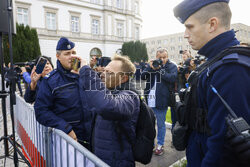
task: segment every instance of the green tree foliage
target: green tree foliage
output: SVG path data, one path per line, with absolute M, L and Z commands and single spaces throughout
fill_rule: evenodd
M 19 25 L 17 23 L 16 28 L 16 35 L 13 35 L 12 38 L 13 58 L 14 63 L 17 62 L 23 62 L 30 61 L 36 58 L 41 55 L 38 37 L 37 32 L 35 29 L 30 29 L 30 27 L 29 26 Z M 3 44 L 4 60 L 6 64 L 10 62 L 9 49 L 8 35 L 4 35 L 3 38 Z
M 148 56 L 147 51 L 146 44 L 139 41 L 133 42 L 135 41 L 129 41 L 131 42 L 127 42 L 123 43 L 122 48 L 122 53 L 130 58 L 132 62 L 140 62 L 141 60 L 146 61 L 148 60 Z

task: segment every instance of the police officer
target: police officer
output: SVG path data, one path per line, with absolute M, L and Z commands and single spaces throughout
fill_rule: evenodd
M 57 59 L 57 69 L 54 70 L 45 77 L 39 87 L 39 89 L 34 107 L 37 121 L 42 124 L 46 126 L 56 128 L 61 130 L 88 148 L 88 144 L 90 136 L 90 127 L 87 126 L 91 124 L 91 115 L 87 111 L 86 106 L 86 102 L 81 100 L 84 95 L 79 86 L 79 74 L 72 73 L 72 69 L 71 65 L 72 55 L 76 55 L 75 44 L 63 36 L 58 42 L 56 49 L 57 51 L 56 55 Z
M 238 117 L 243 117 L 250 124 L 250 109 L 249 111 L 250 101 L 250 87 L 249 68 L 235 63 L 233 64 L 223 64 L 214 72 L 212 76 L 209 76 L 209 68 L 204 71 L 200 76 L 198 81 L 196 95 L 197 95 L 198 109 L 195 111 L 206 111 L 206 122 L 208 125 L 210 131 L 198 132 L 198 130 L 194 128 L 189 136 L 186 152 L 188 166 L 196 167 L 197 166 L 221 166 L 225 167 L 236 166 L 241 166 L 236 154 L 233 150 L 232 146 L 228 145 L 225 138 L 227 130 L 225 118 L 228 115 L 227 110 L 216 94 L 212 92 L 210 85 L 212 85 L 217 89 L 220 94 L 231 107 Z M 194 50 L 198 50 L 198 54 L 206 56 L 208 62 L 209 61 L 222 51 L 229 47 L 234 46 L 239 44 L 239 42 L 235 37 L 235 32 L 230 30 L 231 12 L 228 4 L 229 0 L 208 0 L 204 1 L 200 0 L 185 0 L 174 8 L 174 15 L 186 28 L 184 36 Z

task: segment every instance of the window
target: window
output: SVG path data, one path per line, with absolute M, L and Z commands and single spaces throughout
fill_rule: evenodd
M 28 19 L 29 21 L 28 14 L 28 9 L 24 8 L 19 8 L 18 6 L 17 11 L 17 20 L 18 24 L 23 24 L 24 26 L 28 25 Z
M 182 42 L 183 40 L 183 38 L 181 37 L 179 37 L 179 42 Z
M 179 51 L 182 50 L 182 46 L 178 46 Z
M 171 43 L 175 41 L 174 37 L 173 39 L 172 37 L 170 40 Z
M 151 41 L 151 44 L 154 45 L 155 43 L 155 41 Z
M 116 0 L 116 4 L 117 8 L 123 9 L 122 8 L 122 0 Z
M 47 12 L 46 14 L 47 28 L 47 29 L 52 30 L 56 30 L 56 14 L 54 13 Z
M 171 51 L 175 51 L 175 47 L 171 47 Z
M 135 2 L 135 13 L 138 14 L 139 14 L 139 7 L 138 2 Z
M 151 50 L 151 54 L 154 54 L 155 50 L 154 48 L 152 49 Z
M 166 45 L 168 42 L 168 40 L 166 39 L 162 42 Z
M 136 27 L 135 30 L 135 36 L 136 40 L 139 40 L 140 35 L 139 28 L 140 27 Z
M 92 3 L 99 4 L 100 2 L 100 0 L 91 0 Z
M 117 36 L 119 37 L 123 37 L 123 23 L 118 22 L 117 25 Z
M 99 20 L 95 19 L 92 19 L 92 34 L 98 35 L 99 33 Z
M 74 32 L 79 32 L 79 17 L 73 16 L 71 16 L 71 31 Z

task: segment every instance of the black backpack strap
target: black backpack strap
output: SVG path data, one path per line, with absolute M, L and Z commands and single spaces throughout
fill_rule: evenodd
M 196 95 L 198 80 L 200 75 L 206 70 L 208 70 L 207 72 L 207 76 L 211 76 L 216 69 L 225 64 L 234 63 L 241 64 L 249 68 L 250 64 L 250 48 L 248 47 L 241 47 L 237 46 L 235 47 L 231 47 L 223 51 L 211 59 L 200 66 L 190 74 L 188 81 L 191 87 L 188 89 L 191 89 L 188 95 L 187 96 L 187 100 L 185 96 L 185 99 L 184 104 L 186 104 L 188 108 L 191 113 L 185 113 L 185 118 L 189 118 L 186 121 L 191 127 L 199 132 L 205 133 L 209 135 L 210 134 L 210 130 L 208 125 L 206 122 L 207 110 L 200 108 L 198 108 Z M 188 117 L 191 115 L 196 117 L 196 119 L 195 120 Z
M 207 76 L 211 76 L 215 70 L 225 64 L 235 63 L 238 64 L 245 66 L 249 68 L 250 66 L 250 56 L 244 55 L 240 55 L 237 53 L 233 53 L 224 57 L 220 60 L 216 62 L 209 67 L 208 68 Z

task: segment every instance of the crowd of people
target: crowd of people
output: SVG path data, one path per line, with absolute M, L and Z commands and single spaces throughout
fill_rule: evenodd
M 147 106 L 151 108 L 156 118 L 157 126 L 157 139 L 152 153 L 159 156 L 164 153 L 164 142 L 166 131 L 165 123 L 167 110 L 171 107 L 171 112 L 173 140 L 173 145 L 181 150 L 186 150 L 188 166 L 196 167 L 201 166 L 244 166 L 249 163 L 250 152 L 249 131 L 235 135 L 228 136 L 229 127 L 226 119 L 228 114 L 227 109 L 215 91 L 216 88 L 237 116 L 245 120 L 249 127 L 250 122 L 249 101 L 249 87 L 250 83 L 249 72 L 249 58 L 243 55 L 249 55 L 249 47 L 242 52 L 242 47 L 232 47 L 241 44 L 235 37 L 235 32 L 230 29 L 231 12 L 228 4 L 229 0 L 209 0 L 205 1 L 193 0 L 185 0 L 174 8 L 174 15 L 186 28 L 184 36 L 188 41 L 193 49 L 198 51 L 199 56 L 193 57 L 189 49 L 180 51 L 183 60 L 177 65 L 168 58 L 168 51 L 164 48 L 159 48 L 156 52 L 155 59 L 148 62 L 132 63 L 126 56 L 116 55 L 111 58 L 104 58 L 92 57 L 89 63 L 78 54 L 74 43 L 67 38 L 63 37 L 58 41 L 56 48 L 56 56 L 57 60 L 55 69 L 49 57 L 41 56 L 47 60 L 42 73 L 37 74 L 35 65 L 30 71 L 26 67 L 21 68 L 21 73 L 27 85 L 24 98 L 27 103 L 34 103 L 35 114 L 38 122 L 46 126 L 60 129 L 89 150 L 109 165 L 113 167 L 135 167 L 134 147 L 137 135 L 136 126 L 141 110 L 141 102 L 138 90 L 135 85 L 135 81 L 145 80 L 146 87 L 143 93 Z M 176 93 L 180 93 L 181 102 L 176 105 Z M 79 61 L 78 68 L 73 68 L 74 59 Z M 118 126 L 125 131 L 128 136 L 120 133 Z M 221 56 L 222 61 L 215 58 Z M 229 51 L 233 48 L 237 48 L 238 50 Z M 39 57 L 34 64 L 38 64 Z M 176 139 L 182 142 L 177 143 Z M 178 133 L 182 129 L 182 134 Z

